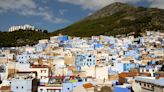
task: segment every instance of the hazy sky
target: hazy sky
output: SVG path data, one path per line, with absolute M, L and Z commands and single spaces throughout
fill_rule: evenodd
M 30 24 L 35 26 L 39 28 L 46 29 L 49 31 L 54 31 L 58 29 L 63 28 L 91 14 L 95 11 L 101 8 L 114 2 L 119 2 L 128 3 L 139 6 L 152 7 L 156 7 L 164 9 L 164 0 L 0 0 L 0 30 L 3 31 L 7 31 L 10 26 L 19 25 Z

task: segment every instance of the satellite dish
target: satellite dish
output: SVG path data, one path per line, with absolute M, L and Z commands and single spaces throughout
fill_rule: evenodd
M 132 83 L 132 88 L 134 92 L 141 92 L 142 88 L 141 87 L 138 83 Z

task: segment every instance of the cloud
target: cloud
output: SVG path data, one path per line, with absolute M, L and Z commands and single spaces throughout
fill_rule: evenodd
M 87 16 L 89 16 L 93 14 L 93 12 L 89 12 Z
M 44 10 L 44 9 L 39 10 L 41 11 L 32 10 L 28 10 L 20 11 L 19 13 L 20 15 L 29 16 L 40 16 L 44 19 L 42 20 L 45 20 L 49 22 L 58 24 L 59 23 L 63 23 L 70 22 L 66 19 L 55 17 L 53 16 L 52 12 Z
M 9 10 L 22 9 L 26 9 L 24 8 L 29 9 L 35 9 L 37 7 L 35 3 L 34 4 L 33 0 L 0 0 L 0 10 L 7 10 L 5 11 Z
M 152 7 L 163 8 L 164 10 L 164 0 L 57 0 L 60 2 L 73 4 L 81 6 L 83 9 L 96 10 L 100 9 L 106 6 L 115 2 L 130 3 L 135 4 L 139 2 L 145 2 L 150 3 L 150 7 Z
M 135 3 L 139 1 L 142 1 L 140 0 L 58 0 L 59 2 L 63 2 L 72 4 L 79 5 L 84 9 L 97 10 L 103 8 L 103 7 L 113 3 L 116 2 L 121 2 L 125 3 L 128 2 Z
M 69 11 L 66 9 L 59 9 L 59 14 L 62 15 L 63 15 L 67 12 Z
M 151 3 L 150 7 L 157 8 L 159 8 L 164 9 L 164 0 L 150 0 L 151 2 Z
M 43 6 L 41 7 L 34 2 L 34 0 L 0 0 L 0 13 L 5 12 L 7 12 L 14 11 L 14 12 L 24 16 L 38 16 L 42 17 L 43 20 L 53 23 L 63 23 L 68 22 L 68 20 L 56 17 L 54 17 L 53 13 L 50 11 L 48 7 L 43 7 Z

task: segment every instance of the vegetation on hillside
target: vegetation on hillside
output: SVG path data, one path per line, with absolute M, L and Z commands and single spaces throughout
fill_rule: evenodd
M 28 30 L 30 31 L 26 30 L 26 31 L 21 30 L 23 31 L 8 32 L 0 32 L 0 47 L 7 47 L 18 46 L 33 45 L 39 42 L 38 41 L 38 40 L 43 39 L 49 38 L 50 37 L 50 33 L 45 32 L 47 31 L 43 32 L 39 32 L 33 31 Z
M 127 4 L 118 3 L 114 3 L 114 4 L 108 6 L 98 11 L 92 15 L 88 17 L 83 20 L 73 24 L 63 29 L 54 32 L 54 34 L 60 34 L 58 33 L 67 34 L 73 36 L 79 36 L 86 37 L 94 35 L 114 35 L 127 34 L 131 32 L 135 32 L 137 34 L 146 30 L 154 30 L 152 31 L 159 30 L 164 30 L 164 10 L 160 9 L 151 8 L 135 7 L 131 6 Z

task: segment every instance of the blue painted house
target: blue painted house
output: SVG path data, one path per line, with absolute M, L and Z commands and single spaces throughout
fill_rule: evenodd
M 92 46 L 94 49 L 102 48 L 104 46 L 101 44 L 97 43 L 93 43 Z
M 128 71 L 127 72 L 132 68 L 138 68 L 140 66 L 138 64 L 132 63 L 124 63 L 123 65 L 124 71 Z
M 68 36 L 66 35 L 62 35 L 64 36 L 60 36 L 59 35 L 58 40 L 64 42 L 68 40 Z
M 129 87 L 119 86 L 114 86 L 114 92 L 132 92 L 131 88 L 132 89 L 133 88 Z
M 89 66 L 96 65 L 96 56 L 95 55 L 87 54 L 78 54 L 77 56 L 76 54 L 75 61 L 76 66 Z
M 75 80 L 71 82 L 70 79 L 70 77 L 66 77 L 64 80 L 63 84 L 61 85 L 63 85 L 62 92 L 72 92 L 73 91 L 75 87 L 80 86 L 81 86 L 85 83 L 83 81 L 80 77 L 76 77 L 72 80 Z
M 40 52 L 45 50 L 47 46 L 47 44 L 38 44 L 34 46 L 36 52 Z
M 78 82 L 70 83 L 72 82 L 68 83 L 63 83 L 63 90 L 62 88 L 63 91 L 61 92 L 69 92 L 73 91 L 75 87 L 83 85 L 83 82 Z

